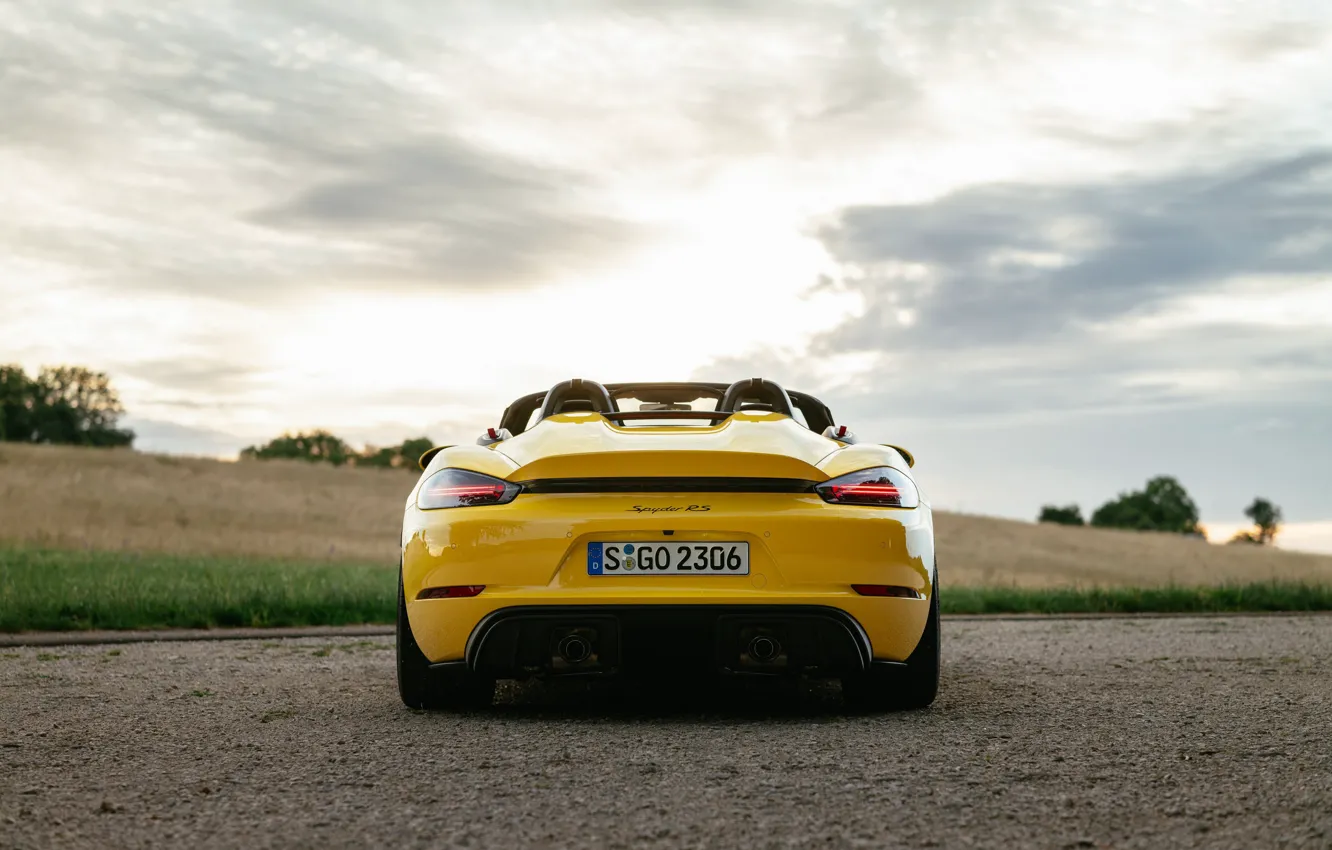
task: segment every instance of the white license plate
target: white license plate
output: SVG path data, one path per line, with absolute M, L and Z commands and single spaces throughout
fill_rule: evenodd
M 709 542 L 705 543 L 681 541 L 668 543 L 656 542 L 642 542 L 588 543 L 587 573 L 591 576 L 640 574 L 679 575 L 749 575 L 749 550 L 747 542 Z

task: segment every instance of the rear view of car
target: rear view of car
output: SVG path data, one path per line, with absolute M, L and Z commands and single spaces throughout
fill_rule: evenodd
M 938 599 L 931 511 L 910 471 L 914 459 L 903 448 L 858 443 L 818 399 L 757 378 L 733 383 L 600 384 L 576 379 L 518 399 L 475 445 L 440 447 L 422 457 L 424 472 L 406 504 L 398 606 L 398 678 L 403 701 L 417 709 L 488 704 L 497 678 L 652 675 L 680 669 L 734 676 L 798 676 L 840 678 L 848 703 L 873 709 L 927 706 L 936 696 L 939 667 Z

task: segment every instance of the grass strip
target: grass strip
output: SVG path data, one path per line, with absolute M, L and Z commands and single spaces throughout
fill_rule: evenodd
M 318 562 L 310 563 L 248 558 L 190 557 L 150 554 L 0 548 L 0 632 L 126 629 L 304 626 L 394 622 L 395 613 L 396 566 Z
M 0 547 L 0 632 L 40 631 L 341 625 L 363 623 L 391 624 L 395 617 L 395 566 L 85 551 L 66 551 Z M 1197 587 L 1123 587 L 1027 589 L 1011 587 L 944 587 L 941 602 L 944 614 L 1019 613 L 1203 613 L 1332 610 L 1332 586 L 1297 582 L 1259 582 Z
M 1206 586 L 1113 587 L 1073 587 L 1030 589 L 1011 587 L 944 587 L 941 592 L 941 608 L 944 614 L 978 614 L 1031 613 L 1043 614 L 1106 613 L 1214 613 L 1332 611 L 1332 586 L 1292 581 L 1267 581 Z

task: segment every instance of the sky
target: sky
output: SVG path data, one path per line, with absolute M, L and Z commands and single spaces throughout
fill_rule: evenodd
M 513 398 L 574 376 L 606 381 L 768 378 L 819 396 L 863 439 L 907 445 L 935 507 L 1032 520 L 1042 504 L 1078 502 L 1085 512 L 1158 474 L 1176 475 L 1196 499 L 1213 540 L 1246 524 L 1242 509 L 1259 494 L 1284 508 L 1283 546 L 1332 552 L 1332 200 L 1332 7 L 1321 0 L 1069 0 L 525 2 L 100 2 L 0 2 L 0 363 L 85 365 L 111 374 L 142 450 L 223 456 L 286 431 L 324 427 L 355 443 L 390 444 L 423 433 L 445 443 L 471 441 Z

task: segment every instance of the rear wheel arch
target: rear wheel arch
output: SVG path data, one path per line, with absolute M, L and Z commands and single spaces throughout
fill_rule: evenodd
M 406 599 L 401 564 L 398 579 L 395 649 L 397 680 L 400 697 L 406 706 L 416 709 L 458 709 L 487 707 L 493 702 L 495 682 L 464 668 L 435 670 L 416 642 L 407 613 Z
M 931 590 L 929 613 L 924 631 L 916 648 L 902 664 L 873 666 L 858 675 L 844 678 L 842 683 L 845 702 L 854 709 L 873 711 L 921 709 L 931 705 L 937 696 L 941 670 L 941 626 L 938 571 L 936 561 Z

